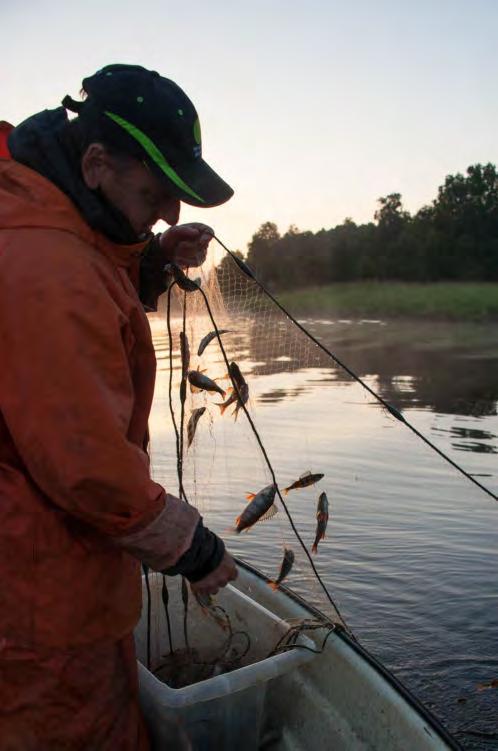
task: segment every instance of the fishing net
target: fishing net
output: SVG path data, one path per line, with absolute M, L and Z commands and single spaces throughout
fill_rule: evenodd
M 158 313 L 150 316 L 158 363 L 158 374 L 151 426 L 151 462 L 154 478 L 167 488 L 198 508 L 208 526 L 223 537 L 231 553 L 257 567 L 272 580 L 277 579 L 286 549 L 293 555 L 292 569 L 283 582 L 318 608 L 333 622 L 344 624 L 333 598 L 333 594 L 321 579 L 318 571 L 321 548 L 328 545 L 327 537 L 319 542 L 316 554 L 310 552 L 317 533 L 317 504 L 320 493 L 327 493 L 332 505 L 332 490 L 328 476 L 313 484 L 284 493 L 284 489 L 308 473 L 323 474 L 315 447 L 319 435 L 323 447 L 328 428 L 313 414 L 302 424 L 284 429 L 286 407 L 281 395 L 297 400 L 304 389 L 300 384 L 303 368 L 314 378 L 331 379 L 330 359 L 296 328 L 230 255 L 216 265 L 214 252 L 201 269 L 190 270 L 189 278 L 198 282 L 202 291 L 185 291 L 175 282 L 162 299 Z M 235 522 L 248 503 L 248 495 L 275 483 L 279 486 L 275 502 L 278 512 L 273 518 L 258 522 L 246 532 L 235 534 Z M 181 398 L 182 368 L 181 338 L 187 336 L 190 352 L 189 371 L 199 370 L 227 394 L 187 388 L 184 405 Z M 226 364 L 236 362 L 249 388 L 249 398 L 245 409 L 238 405 Z M 202 409 L 193 437 L 188 435 L 187 427 L 192 414 Z M 197 351 L 203 338 L 217 328 L 221 335 L 213 337 L 200 356 Z M 279 418 L 275 421 L 275 410 L 271 409 L 271 420 L 262 407 L 279 405 Z M 235 401 L 222 411 L 221 405 L 231 398 Z

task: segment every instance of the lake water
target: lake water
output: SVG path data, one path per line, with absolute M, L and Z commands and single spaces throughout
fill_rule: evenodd
M 224 335 L 229 358 L 237 360 L 251 387 L 250 411 L 283 488 L 307 470 L 326 473 L 318 486 L 288 494 L 287 505 L 308 547 L 314 539 L 316 501 L 320 491 L 326 490 L 332 507 L 327 533 L 314 560 L 331 594 L 355 636 L 420 698 L 468 749 L 498 749 L 498 689 L 479 687 L 498 678 L 498 504 L 458 473 L 376 403 L 360 385 L 298 335 L 289 335 L 289 324 L 239 317 L 232 332 Z M 464 324 L 433 322 L 306 320 L 305 326 L 432 442 L 494 492 L 498 494 L 498 340 L 496 324 Z M 256 526 L 249 534 L 237 536 L 226 532 L 244 507 L 246 492 L 258 490 L 271 480 L 243 413 L 236 423 L 229 413 L 220 416 L 218 395 L 193 395 L 190 407 L 208 405 L 185 463 L 186 489 L 205 515 L 208 524 L 224 535 L 230 550 L 276 577 L 284 544 L 300 551 L 282 509 L 275 519 Z M 169 353 L 164 318 L 153 314 L 151 321 L 158 357 L 158 379 L 151 423 L 153 475 L 172 492 L 177 492 L 174 436 L 168 409 Z M 325 610 L 326 602 L 303 555 L 299 554 L 288 585 Z M 227 372 L 216 343 L 210 344 L 201 362 L 211 377 Z M 174 347 L 174 389 L 178 382 L 179 358 Z M 203 334 L 210 329 L 208 320 L 197 326 Z

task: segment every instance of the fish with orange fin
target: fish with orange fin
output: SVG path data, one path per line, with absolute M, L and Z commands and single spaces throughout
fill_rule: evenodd
M 279 574 L 275 581 L 268 582 L 268 584 L 273 590 L 277 590 L 282 582 L 287 576 L 290 572 L 292 568 L 294 561 L 295 557 L 294 552 L 290 549 L 284 547 L 284 554 Z
M 222 607 L 217 605 L 214 599 L 211 595 L 198 593 L 192 590 L 197 601 L 203 613 L 212 617 L 221 628 L 225 631 L 230 631 L 230 620 L 228 615 Z
M 492 679 L 491 681 L 484 683 L 480 683 L 476 685 L 476 687 L 477 691 L 481 692 L 488 689 L 498 689 L 498 679 Z
M 192 391 L 201 390 L 220 393 L 223 398 L 225 398 L 226 393 L 215 381 L 204 374 L 199 370 L 191 371 L 188 374 L 188 380 Z
M 316 554 L 320 540 L 324 539 L 329 516 L 329 505 L 327 496 L 325 492 L 322 492 L 319 497 L 316 516 L 317 522 L 315 539 L 311 550 L 312 554 Z
M 232 362 L 229 366 L 229 375 L 237 386 L 238 391 L 234 388 L 229 388 L 230 396 L 225 403 L 216 403 L 220 407 L 221 415 L 223 415 L 226 409 L 232 404 L 236 405 L 233 414 L 237 420 L 238 413 L 241 407 L 246 404 L 249 398 L 249 388 L 236 362 Z
M 240 516 L 235 520 L 235 531 L 239 533 L 246 529 L 248 529 L 258 522 L 272 518 L 279 511 L 274 502 L 276 491 L 276 484 L 271 484 L 262 489 L 256 494 L 250 493 L 245 497 L 250 501 Z
M 299 477 L 300 478 L 282 491 L 286 496 L 290 490 L 303 488 L 314 484 L 323 478 L 324 474 L 320 473 L 312 474 L 309 470 Z

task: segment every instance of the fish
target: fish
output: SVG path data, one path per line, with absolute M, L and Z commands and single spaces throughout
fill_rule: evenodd
M 204 351 L 209 344 L 217 335 L 221 335 L 225 333 L 229 333 L 231 330 L 222 329 L 217 331 L 219 332 L 213 331 L 209 332 L 206 336 L 204 336 L 199 345 L 197 355 L 201 356 Z
M 260 490 L 257 494 L 249 493 L 246 497 L 249 502 L 243 512 L 235 521 L 235 531 L 239 533 L 246 529 L 248 529 L 258 522 L 271 518 L 279 511 L 274 502 L 276 491 L 276 484 L 271 484 Z
M 286 496 L 290 490 L 302 488 L 307 487 L 314 484 L 323 478 L 324 474 L 320 473 L 312 474 L 309 470 L 299 477 L 300 478 L 282 491 Z
M 498 679 L 492 679 L 491 681 L 484 683 L 480 683 L 476 685 L 476 687 L 477 691 L 481 692 L 483 691 L 491 688 L 498 689 Z
M 282 582 L 290 572 L 292 568 L 295 558 L 294 552 L 290 549 L 286 548 L 284 550 L 284 554 L 279 574 L 275 581 L 268 582 L 268 584 L 273 590 L 277 590 Z
M 192 280 L 185 274 L 177 264 L 170 262 L 164 266 L 163 271 L 167 274 L 172 274 L 175 281 L 182 290 L 189 292 L 198 291 L 200 284 L 200 279 Z
M 241 406 L 246 404 L 249 398 L 249 388 L 236 362 L 232 362 L 229 366 L 229 375 L 233 380 L 237 386 L 239 393 L 233 387 L 228 390 L 231 394 L 227 401 L 223 403 L 216 403 L 219 408 L 220 406 L 221 415 L 223 415 L 226 409 L 232 404 L 236 404 L 233 414 L 236 420 Z
M 187 383 L 186 379 L 182 378 L 180 385 L 180 391 L 179 389 L 181 403 L 184 404 L 186 400 L 187 393 L 186 384 Z
M 188 338 L 186 334 L 183 331 L 179 333 L 180 339 L 180 349 L 181 353 L 182 373 L 182 379 L 186 379 L 189 370 L 190 360 L 190 350 Z
M 230 620 L 225 610 L 216 604 L 214 599 L 211 595 L 198 593 L 194 591 L 194 595 L 200 607 L 205 614 L 210 615 L 221 628 L 226 631 L 230 631 Z
M 194 591 L 194 596 L 198 603 L 201 608 L 207 608 L 211 607 L 214 603 L 214 599 L 210 594 L 206 594 L 200 593 Z
M 197 424 L 206 410 L 206 407 L 200 407 L 197 409 L 193 409 L 190 416 L 187 427 L 187 448 L 191 444 L 194 439 L 196 428 L 197 430 Z
M 245 384 L 239 387 L 240 398 L 237 399 L 235 408 L 232 414 L 237 421 L 238 413 L 242 406 L 246 404 L 249 398 L 249 388 L 247 382 Z
M 194 371 L 189 371 L 188 378 L 192 392 L 196 389 L 220 393 L 223 398 L 225 398 L 226 392 L 211 379 L 198 370 Z
M 316 516 L 317 522 L 315 539 L 311 551 L 312 553 L 316 554 L 320 540 L 324 539 L 329 516 L 329 505 L 327 496 L 325 492 L 322 492 L 319 497 Z
M 190 446 L 193 440 L 198 422 L 206 410 L 206 407 L 201 407 L 196 409 L 192 410 L 190 418 L 187 425 L 187 430 L 188 446 Z

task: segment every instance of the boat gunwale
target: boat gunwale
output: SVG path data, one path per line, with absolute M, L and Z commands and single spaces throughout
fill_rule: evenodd
M 449 747 L 453 751 L 464 751 L 463 747 L 450 733 L 436 716 L 387 668 L 353 637 L 349 635 L 341 623 L 334 622 L 334 632 L 341 640 L 361 657 L 394 688 L 411 707 L 418 713 Z M 309 603 L 282 583 L 279 588 L 283 593 L 321 621 L 332 622 L 328 617 L 317 608 Z M 261 571 L 239 557 L 234 556 L 237 565 L 266 582 L 270 582 L 269 578 Z

